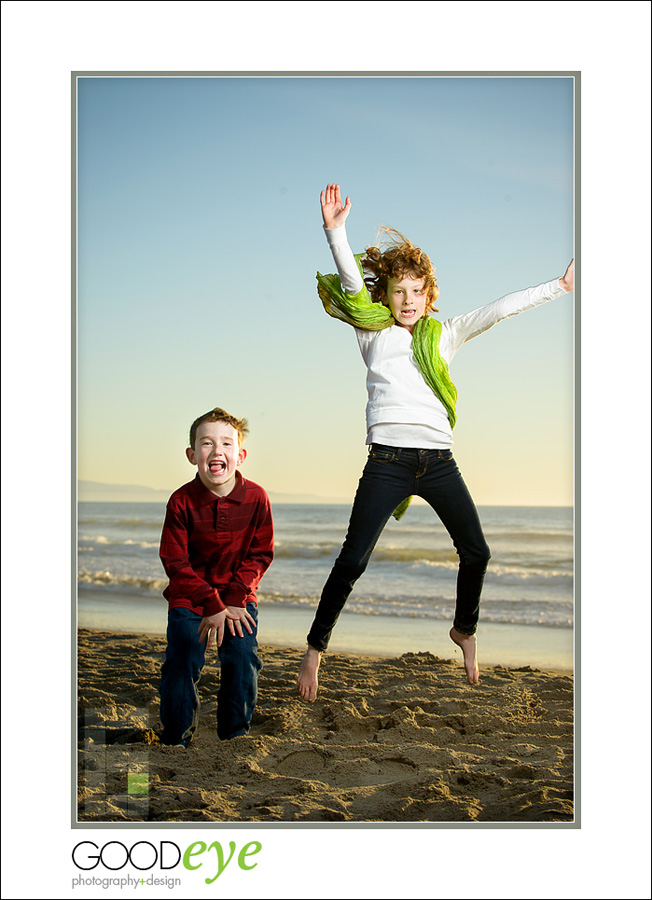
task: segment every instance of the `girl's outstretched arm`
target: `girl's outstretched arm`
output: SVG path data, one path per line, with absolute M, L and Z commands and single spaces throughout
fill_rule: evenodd
M 350 198 L 346 197 L 345 205 L 342 207 L 340 188 L 339 184 L 329 184 L 324 191 L 322 191 L 320 197 L 323 220 L 326 228 L 331 229 L 337 228 L 343 225 L 350 212 L 351 204 Z
M 559 278 L 559 284 L 566 292 L 570 292 L 574 290 L 574 259 L 572 259 L 564 275 Z
M 322 213 L 326 238 L 334 258 L 342 288 L 349 294 L 357 294 L 363 289 L 363 280 L 348 242 L 344 225 L 350 211 L 351 205 L 350 197 L 346 197 L 346 203 L 342 205 L 340 188 L 339 184 L 328 184 L 320 195 Z

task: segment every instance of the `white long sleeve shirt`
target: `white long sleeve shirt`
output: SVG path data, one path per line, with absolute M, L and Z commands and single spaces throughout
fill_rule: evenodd
M 453 446 L 452 431 L 446 409 L 424 380 L 412 353 L 412 336 L 409 330 L 397 324 L 379 331 L 365 331 L 355 328 L 359 346 L 367 368 L 367 382 L 368 400 L 366 410 L 367 444 L 377 443 L 398 447 L 447 449 Z M 504 319 L 541 305 L 566 293 L 556 279 L 528 289 L 511 293 L 485 306 L 442 322 L 439 350 L 448 365 L 462 345 Z M 362 289 L 363 283 L 346 235 L 345 226 L 334 229 L 324 228 L 344 291 L 354 294 Z

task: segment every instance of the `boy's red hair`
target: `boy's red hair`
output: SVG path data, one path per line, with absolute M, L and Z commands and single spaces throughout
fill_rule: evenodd
M 243 418 L 239 419 L 231 415 L 221 408 L 215 408 L 196 419 L 191 426 L 189 436 L 189 447 L 194 450 L 198 426 L 204 422 L 223 422 L 234 427 L 238 434 L 238 443 L 241 448 L 246 436 L 249 432 L 249 428 L 247 420 Z

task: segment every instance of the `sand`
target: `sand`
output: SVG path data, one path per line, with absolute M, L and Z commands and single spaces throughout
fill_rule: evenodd
M 302 650 L 262 645 L 260 653 L 265 665 L 260 677 L 258 703 L 249 736 L 221 743 L 214 732 L 219 668 L 215 657 L 205 666 L 200 687 L 202 706 L 199 728 L 189 750 L 159 745 L 158 682 L 165 645 L 163 637 L 83 629 L 79 635 L 79 820 L 98 822 L 267 822 L 526 823 L 573 822 L 573 682 L 570 674 L 496 665 L 482 669 L 480 685 L 467 686 L 459 653 L 451 646 L 451 659 L 441 659 L 429 653 L 410 653 L 394 658 L 327 653 L 321 666 L 319 696 L 313 705 L 299 699 L 294 684 Z

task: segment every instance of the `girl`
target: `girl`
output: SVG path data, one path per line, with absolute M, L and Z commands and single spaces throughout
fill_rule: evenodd
M 419 495 L 431 505 L 449 533 L 459 557 L 455 614 L 449 637 L 462 649 L 468 684 L 479 683 L 476 635 L 481 590 L 490 554 L 473 501 L 452 456 L 452 428 L 455 423 L 456 390 L 449 376 L 448 364 L 463 344 L 503 319 L 535 307 L 574 289 L 574 264 L 572 260 L 564 276 L 530 289 L 510 294 L 486 306 L 441 323 L 430 316 L 439 293 L 430 259 L 399 233 L 386 228 L 392 242 L 383 252 L 374 246 L 355 258 L 348 244 L 344 224 L 351 207 L 350 198 L 342 205 L 339 185 L 329 185 L 320 195 L 325 232 L 340 276 L 318 276 L 320 300 L 329 314 L 353 325 L 368 372 L 367 437 L 370 452 L 356 494 L 345 542 L 325 585 L 308 638 L 308 647 L 298 675 L 298 690 L 304 700 L 316 699 L 319 666 L 334 626 L 355 582 L 364 572 L 372 552 L 391 514 L 401 517 L 412 495 Z

